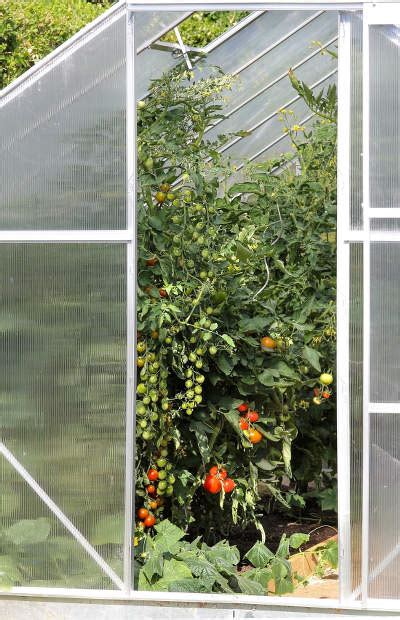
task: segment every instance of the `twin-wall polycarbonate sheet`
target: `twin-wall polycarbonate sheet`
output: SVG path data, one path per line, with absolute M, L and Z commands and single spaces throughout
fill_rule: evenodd
M 122 561 L 125 467 L 126 379 L 126 247 L 122 244 L 2 244 L 0 248 L 0 401 L 1 441 L 86 538 L 121 577 Z M 1 470 L 3 488 L 9 498 L 13 493 L 12 512 L 3 501 L 0 520 L 9 527 L 17 525 L 21 519 L 36 519 L 47 515 L 40 501 L 6 468 Z M 57 571 L 50 577 L 53 561 L 47 538 L 36 545 L 37 564 L 43 565 L 42 578 L 35 569 L 32 579 L 46 585 L 58 580 Z M 56 521 L 51 519 L 51 536 L 58 536 L 60 531 Z M 23 585 L 31 585 L 30 574 L 24 575 Z M 82 579 L 82 587 L 91 583 Z M 74 566 L 72 549 L 70 563 Z
M 325 44 L 333 41 L 337 36 L 337 13 L 316 13 L 314 19 L 295 33 L 279 44 L 257 61 L 239 73 L 224 110 L 228 118 L 220 123 L 207 134 L 211 139 L 219 134 L 224 134 L 234 131 L 239 127 L 249 127 L 270 113 L 276 110 L 297 93 L 291 87 L 287 76 L 289 68 L 294 68 L 297 77 L 311 84 L 330 71 L 337 64 L 322 57 L 314 41 L 317 40 Z M 237 58 L 238 66 L 242 58 Z M 208 62 L 213 62 L 211 56 Z
M 377 413 L 370 416 L 370 500 L 369 523 L 369 584 L 368 593 L 371 598 L 400 598 L 400 582 L 399 578 L 400 564 L 400 414 Z
M 400 79 L 400 25 L 370 26 L 370 169 L 370 200 L 372 208 L 387 208 L 400 207 Z
M 102 29 L 82 40 L 38 79 L 26 83 L 3 107 L 0 118 L 2 141 L 1 157 L 3 182 L 0 187 L 0 229 L 115 229 L 125 227 L 125 115 L 126 111 L 125 64 L 126 49 L 125 36 L 126 17 L 123 11 L 102 24 Z

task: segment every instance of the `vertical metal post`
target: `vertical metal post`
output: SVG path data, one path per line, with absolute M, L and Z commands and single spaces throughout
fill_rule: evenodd
M 363 222 L 364 230 L 363 253 L 363 468 L 362 491 L 362 542 L 361 593 L 362 603 L 366 605 L 368 597 L 369 567 L 369 531 L 370 459 L 370 414 L 369 410 L 370 390 L 370 204 L 369 137 L 370 131 L 369 98 L 370 94 L 369 81 L 370 58 L 369 49 L 369 24 L 364 14 L 363 25 Z
M 127 228 L 129 232 L 129 240 L 127 244 L 127 379 L 126 406 L 126 445 L 125 502 L 124 562 L 124 583 L 127 593 L 131 592 L 133 585 L 133 532 L 135 508 L 134 504 L 135 448 L 135 424 L 136 362 L 136 282 L 137 278 L 136 269 L 136 108 L 135 85 L 135 56 L 134 15 L 129 9 L 127 13 L 126 60 L 126 137 L 127 195 Z
M 351 440 L 349 385 L 350 378 L 349 367 L 350 250 L 348 238 L 350 216 L 350 162 L 351 140 L 351 19 L 348 13 L 340 13 L 339 18 L 338 90 L 338 163 L 337 167 L 338 179 L 337 236 L 337 386 L 337 448 L 338 470 L 338 509 L 340 598 L 341 603 L 350 600 L 352 591 L 350 484 L 350 458 Z

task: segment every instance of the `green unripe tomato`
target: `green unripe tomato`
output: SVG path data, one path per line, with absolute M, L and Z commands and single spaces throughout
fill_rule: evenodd
M 141 420 L 139 426 L 143 429 L 147 428 L 147 421 L 145 420 Z
M 194 396 L 194 392 L 193 390 L 189 390 L 186 392 L 186 396 L 188 400 L 191 400 Z
M 163 401 L 161 404 L 161 407 L 163 411 L 168 411 L 169 407 L 169 403 L 167 401 Z
M 191 336 L 193 337 L 190 337 L 189 342 L 192 344 L 196 343 L 197 340 L 195 336 Z
M 179 199 L 174 199 L 172 203 L 174 207 L 179 207 L 180 203 Z
M 212 334 L 208 332 L 204 332 L 206 333 L 203 333 L 202 338 L 204 342 L 206 342 L 210 340 L 211 340 L 212 336 Z
M 147 356 L 148 361 L 150 362 L 154 362 L 156 360 L 156 356 L 155 353 L 151 352 L 147 355 Z
M 155 403 L 158 401 L 158 394 L 156 393 L 150 395 L 151 399 L 152 402 Z
M 172 485 L 169 485 L 166 490 L 166 494 L 167 496 L 171 496 L 172 495 L 174 490 Z
M 196 360 L 195 365 L 195 366 L 197 369 L 201 369 L 203 367 L 203 363 L 202 360 Z
M 321 384 L 328 386 L 332 384 L 333 382 L 333 378 L 332 374 L 328 373 L 322 373 L 319 378 Z
M 202 235 L 198 237 L 197 241 L 198 245 L 203 245 L 205 243 L 205 239 Z
M 188 408 L 188 404 L 185 402 L 183 402 L 181 406 L 182 409 L 185 410 Z
M 162 440 L 161 438 L 160 445 L 166 447 L 168 444 L 168 439 L 164 438 Z
M 172 342 L 172 338 L 168 336 L 167 336 L 164 341 L 167 344 L 171 344 Z
M 190 269 L 194 268 L 195 264 L 193 260 L 191 259 L 190 258 L 187 262 L 187 267 Z
M 210 306 L 206 308 L 206 311 L 207 315 L 212 315 L 214 311 L 213 307 Z
M 214 356 L 214 354 L 215 356 L 218 350 L 216 349 L 218 348 L 213 345 L 209 347 L 209 351 L 210 355 Z
M 160 452 L 160 453 L 162 457 L 166 457 L 168 454 L 168 450 L 166 449 L 162 449 Z
M 196 403 L 196 404 L 200 404 L 202 401 L 202 396 L 197 394 L 196 394 L 194 398 Z
M 205 354 L 205 350 L 202 348 L 200 347 L 196 349 L 196 354 L 201 357 L 202 356 Z
M 207 259 L 209 257 L 209 253 L 208 248 L 207 250 L 206 248 L 201 251 L 201 255 L 203 259 Z
M 172 485 L 175 483 L 175 479 L 176 480 L 174 475 L 170 474 L 168 477 L 168 482 L 171 486 Z
M 195 362 L 197 359 L 197 357 L 195 353 L 191 352 L 189 355 L 189 361 L 191 362 Z
M 166 369 L 162 369 L 160 372 L 160 374 L 161 378 L 166 379 L 168 376 L 168 371 Z
M 145 414 L 147 410 L 143 403 L 138 403 L 136 407 L 136 411 L 137 415 L 141 416 Z
M 150 431 L 146 430 L 144 432 L 143 430 L 142 436 L 145 441 L 149 441 L 152 437 L 153 435 Z
M 193 386 L 193 381 L 190 379 L 189 379 L 185 381 L 185 386 L 188 390 L 189 389 Z
M 199 233 L 195 231 L 194 233 L 193 231 L 192 238 L 195 242 L 199 237 Z
M 152 158 L 150 157 L 148 157 L 144 162 L 144 166 L 147 171 L 152 171 L 154 167 L 154 162 Z
M 209 272 L 208 270 L 208 277 L 211 278 L 214 276 L 214 272 L 210 270 Z
M 211 321 L 207 319 L 204 323 L 204 328 L 209 329 L 211 325 Z
M 168 463 L 165 468 L 167 471 L 170 471 L 172 468 L 173 467 L 171 463 Z
M 188 415 L 192 415 L 193 413 L 193 409 L 191 408 L 187 408 L 186 410 L 186 414 Z
M 204 223 L 202 222 L 197 222 L 196 227 L 197 230 L 200 231 L 204 228 Z M 197 206 L 195 210 L 197 211 Z
M 150 417 L 152 421 L 156 422 L 159 418 L 158 414 L 156 412 L 152 412 Z
M 208 275 L 206 271 L 201 271 L 199 275 L 200 279 L 204 280 L 207 279 Z
M 143 399 L 143 404 L 146 405 L 150 404 L 151 400 L 149 396 L 145 396 Z
M 193 372 L 192 369 L 188 369 L 185 371 L 185 375 L 187 378 L 191 378 L 193 376 Z
M 139 100 L 137 104 L 137 108 L 140 110 L 141 110 L 145 109 L 146 105 L 145 101 L 141 100 Z
M 149 379 L 149 383 L 153 385 L 157 383 L 158 381 L 158 376 L 154 374 L 153 374 L 151 375 L 150 375 Z
M 161 496 L 165 495 L 165 489 L 160 489 L 160 487 L 158 484 L 157 493 L 160 497 Z
M 164 469 L 159 471 L 159 477 L 158 475 L 159 480 L 163 480 L 166 479 L 167 475 L 167 473 Z
M 140 394 L 145 394 L 147 390 L 146 385 L 143 383 L 139 383 L 137 387 L 137 393 Z
M 197 383 L 202 384 L 204 383 L 205 379 L 204 375 L 200 374 L 198 376 L 197 374 L 196 381 Z
M 171 219 L 174 224 L 180 224 L 182 222 L 182 218 L 178 215 L 173 215 Z
M 195 394 L 202 394 L 202 387 L 200 385 L 196 385 L 194 389 Z
M 166 463 L 167 462 L 165 458 L 159 458 L 157 461 L 157 466 L 162 469 L 163 468 L 165 467 Z
M 160 490 L 162 491 L 166 489 L 168 485 L 168 483 L 163 479 L 162 478 L 158 484 L 157 490 L 159 491 Z M 160 473 L 162 472 L 159 472 L 159 480 L 160 478 Z

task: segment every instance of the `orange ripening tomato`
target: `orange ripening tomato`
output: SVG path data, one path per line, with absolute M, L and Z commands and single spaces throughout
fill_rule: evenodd
M 260 343 L 263 350 L 274 350 L 277 346 L 277 342 L 272 338 L 268 336 L 266 336 L 261 339 Z
M 150 513 L 144 521 L 144 526 L 147 527 L 152 527 L 155 525 L 156 521 L 156 519 L 154 515 L 151 514 Z
M 154 500 L 150 502 L 149 505 L 152 510 L 156 510 L 158 508 L 158 504 L 156 500 L 155 502 Z
M 156 487 L 155 486 L 151 484 L 146 487 L 147 493 L 152 496 L 155 495 L 156 491 Z
M 328 392 L 324 392 L 326 391 L 322 392 L 322 397 L 326 399 L 330 398 L 331 394 Z
M 166 298 L 168 295 L 167 291 L 165 290 L 167 289 L 161 288 L 159 290 L 159 294 L 161 298 Z
M 263 437 L 261 433 L 256 429 L 252 428 L 253 429 L 249 429 L 248 433 L 248 437 L 249 441 L 253 444 L 257 444 L 257 443 L 261 442 L 261 441 Z
M 140 508 L 137 512 L 138 517 L 140 520 L 144 520 L 149 514 L 149 512 L 148 510 L 144 508 Z

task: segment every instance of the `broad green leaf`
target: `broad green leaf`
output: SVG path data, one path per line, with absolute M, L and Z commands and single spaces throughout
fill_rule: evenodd
M 8 589 L 22 582 L 23 578 L 18 568 L 17 564 L 16 559 L 9 555 L 0 555 L 0 589 Z
M 244 332 L 255 332 L 259 333 L 268 325 L 269 321 L 266 317 L 257 316 L 255 317 L 246 317 L 242 318 L 239 322 L 239 329 Z
M 246 578 L 251 579 L 249 580 L 255 581 L 262 585 L 266 593 L 268 587 L 268 583 L 272 580 L 273 576 L 270 568 L 255 568 L 254 570 L 246 571 Z
M 155 216 L 149 216 L 148 221 L 151 226 L 151 227 L 160 232 L 163 230 L 163 224 L 160 218 L 159 218 Z
M 259 541 L 257 541 L 251 549 L 247 553 L 245 556 L 256 568 L 265 568 L 269 563 L 274 556 L 274 555 L 264 544 Z
M 232 196 L 237 194 L 252 193 L 260 193 L 260 187 L 258 183 L 246 182 L 242 182 L 244 183 L 239 183 L 235 184 L 229 189 L 228 194 Z
M 321 372 L 321 368 L 319 360 L 321 354 L 316 350 L 306 345 L 303 350 L 303 358 L 310 363 L 310 364 L 313 368 L 319 372 Z
M 236 243 L 236 249 L 235 251 L 238 258 L 242 261 L 246 261 L 253 257 L 253 253 L 241 243 L 238 240 Z
M 35 520 L 21 520 L 9 527 L 4 533 L 5 537 L 11 542 L 16 545 L 24 545 L 35 544 L 43 542 L 47 539 L 50 533 L 50 521 L 46 518 L 42 517 Z
M 163 574 L 162 578 L 155 582 L 153 589 L 159 591 L 168 591 L 170 585 L 174 582 L 188 579 L 192 579 L 192 575 L 190 570 L 186 564 L 182 561 L 179 561 L 173 558 L 164 561 L 164 567 Z
M 266 369 L 261 373 L 259 374 L 257 378 L 258 378 L 259 382 L 267 387 L 271 387 L 274 386 L 275 382 L 276 371 L 270 369 Z
M 174 581 L 169 584 L 168 589 L 171 592 L 194 592 L 192 593 L 201 592 L 208 593 L 212 591 L 213 582 L 211 583 L 205 579 L 192 578 L 190 579 L 183 579 Z
M 122 544 L 124 535 L 124 515 L 120 513 L 118 514 L 108 515 L 101 517 L 95 525 L 92 533 L 90 539 L 91 544 L 98 546 L 98 545 L 113 544 Z
M 231 375 L 233 369 L 235 365 L 235 360 L 230 356 L 229 356 L 225 353 L 221 353 L 215 360 L 216 364 L 221 371 L 227 376 Z
M 301 533 L 295 533 L 290 536 L 289 541 L 289 546 L 294 549 L 299 549 L 304 543 L 308 542 L 310 537 L 309 534 Z
M 267 594 L 267 593 L 263 585 L 257 581 L 247 578 L 246 576 L 238 575 L 237 578 L 238 585 L 240 589 L 243 594 L 252 595 L 263 595 Z
M 150 583 L 154 575 L 162 576 L 163 574 L 164 559 L 162 554 L 158 553 L 155 553 L 149 557 L 146 561 L 144 566 L 142 570 Z
M 181 529 L 172 523 L 167 519 L 165 519 L 159 522 L 155 527 L 156 532 L 157 530 L 157 535 L 154 540 L 156 544 L 159 536 L 167 536 L 170 542 L 176 542 L 180 540 L 185 536 L 185 532 Z
M 195 434 L 200 454 L 202 458 L 204 464 L 206 464 L 210 457 L 210 448 L 208 438 L 208 434 L 206 431 L 206 426 L 200 421 L 195 420 L 191 420 L 190 424 L 190 428 Z

